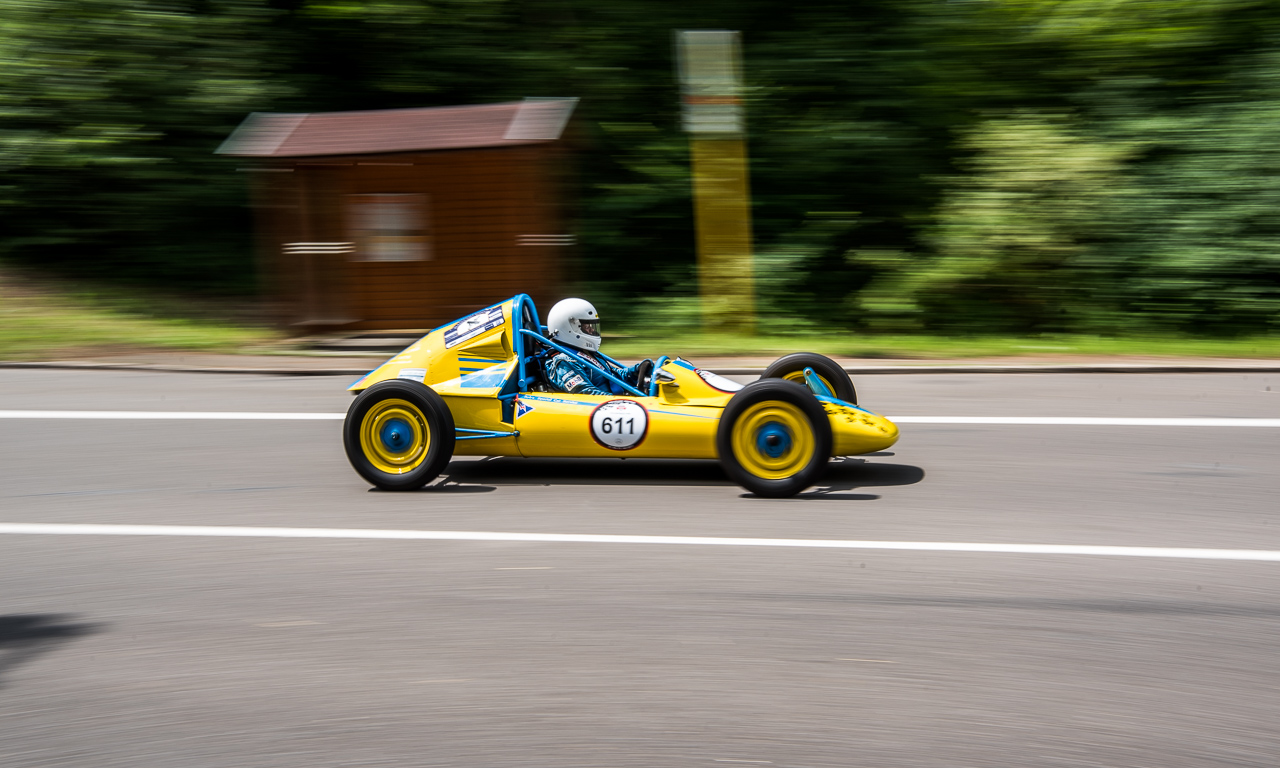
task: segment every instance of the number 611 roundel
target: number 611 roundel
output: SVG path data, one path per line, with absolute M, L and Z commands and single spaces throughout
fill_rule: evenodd
M 591 414 L 591 430 L 593 438 L 604 447 L 614 450 L 630 450 L 639 445 L 647 435 L 648 415 L 643 406 L 636 401 L 619 399 L 605 402 L 596 408 Z

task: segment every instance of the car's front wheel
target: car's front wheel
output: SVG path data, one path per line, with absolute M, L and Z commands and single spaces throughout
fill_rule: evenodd
M 858 396 L 849 376 L 838 363 L 827 357 L 813 353 L 796 353 L 782 357 L 768 367 L 761 378 L 776 378 L 794 381 L 802 385 L 806 384 L 804 372 L 809 367 L 819 379 L 838 399 L 856 405 Z
M 455 442 L 455 427 L 452 415 L 443 399 L 427 386 L 409 380 L 392 380 L 379 383 L 361 392 L 350 407 L 343 428 L 344 445 L 349 461 L 360 476 L 379 489 L 400 491 L 417 489 L 436 478 L 451 460 Z
M 832 452 L 832 434 L 829 420 L 822 406 L 807 388 L 794 382 L 781 379 L 762 379 L 745 387 L 730 400 L 721 416 L 716 442 L 720 462 L 728 477 L 756 495 L 777 498 L 793 496 L 816 482 L 827 464 Z

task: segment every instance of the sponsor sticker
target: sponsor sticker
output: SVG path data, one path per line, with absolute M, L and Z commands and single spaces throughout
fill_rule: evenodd
M 566 381 L 564 386 L 568 391 L 572 392 L 579 387 L 586 384 L 585 380 L 580 375 L 574 374 Z
M 504 319 L 501 304 L 476 313 L 464 319 L 445 331 L 444 338 L 446 348 L 450 348 L 458 344 L 479 336 L 504 324 Z
M 647 433 L 648 413 L 638 401 L 618 399 L 603 403 L 593 411 L 590 421 L 592 436 L 600 445 L 613 450 L 630 450 L 640 445 Z
M 571 400 L 560 398 L 526 394 L 522 396 L 522 400 L 529 400 L 567 405 L 584 406 L 591 406 L 591 401 Z
M 426 368 L 401 368 L 397 376 L 398 379 L 403 379 L 416 381 L 420 383 L 424 382 L 426 372 Z
M 521 398 L 517 397 L 515 401 L 516 408 L 515 415 L 517 418 L 535 410 L 534 407 L 526 403 Z

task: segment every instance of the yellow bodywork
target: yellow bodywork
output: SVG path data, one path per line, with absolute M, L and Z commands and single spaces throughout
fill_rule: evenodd
M 354 393 L 386 380 L 409 379 L 428 385 L 445 400 L 459 430 L 485 430 L 516 435 L 457 440 L 454 455 L 550 457 L 612 457 L 718 459 L 715 440 L 721 413 L 735 392 L 714 388 L 693 366 L 682 360 L 667 361 L 662 367 L 675 381 L 660 386 L 656 397 L 608 396 L 520 391 L 506 408 L 498 395 L 512 391 L 509 382 L 520 374 L 512 337 L 514 299 L 433 331 L 350 386 Z M 889 448 L 898 438 L 898 428 L 886 418 L 831 398 L 818 398 L 831 421 L 834 456 L 865 454 Z M 592 419 L 599 406 L 618 400 L 634 402 L 644 409 L 646 428 L 638 442 L 624 449 L 608 447 L 593 433 Z

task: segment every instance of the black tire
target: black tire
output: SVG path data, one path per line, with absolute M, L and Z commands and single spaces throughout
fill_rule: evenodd
M 806 367 L 810 368 L 828 384 L 837 398 L 851 404 L 857 404 L 857 396 L 855 388 L 848 375 L 836 362 L 827 357 L 813 353 L 796 353 L 782 357 L 769 366 L 761 378 L 766 379 L 772 378 L 789 379 L 803 384 L 803 372 Z
M 452 415 L 443 399 L 428 386 L 409 380 L 390 380 L 373 385 L 359 394 L 350 407 L 343 426 L 344 447 L 350 463 L 360 476 L 379 489 L 391 491 L 415 490 L 434 480 L 450 462 L 455 444 L 455 425 Z M 430 437 L 421 460 L 411 459 L 406 462 L 407 471 L 389 471 L 391 464 L 383 464 L 388 468 L 381 468 L 375 463 L 377 457 L 367 456 L 360 437 L 366 417 L 375 408 L 389 409 L 393 400 L 403 401 L 414 407 L 421 418 L 417 427 Z M 389 420 L 387 428 L 395 429 Z M 398 418 L 392 413 L 387 419 Z M 393 431 L 392 438 L 400 436 Z
M 806 387 L 792 381 L 770 378 L 750 383 L 730 400 L 721 417 L 717 432 L 716 443 L 720 464 L 728 476 L 749 491 L 763 497 L 780 498 L 793 496 L 818 481 L 832 454 L 832 432 L 828 417 L 820 403 Z M 769 422 L 752 432 L 750 423 L 739 424 L 739 420 L 765 420 L 769 418 L 759 406 L 772 402 L 793 415 L 798 415 L 796 428 L 807 429 L 812 438 L 811 453 L 793 456 L 794 471 L 781 467 L 787 474 L 781 477 L 766 477 L 756 473 L 762 463 L 781 460 L 785 463 L 786 452 L 796 443 L 804 443 L 804 437 L 792 434 L 783 423 Z M 762 452 L 770 450 L 761 442 L 771 437 L 763 431 L 782 427 L 786 444 L 778 456 L 765 457 Z M 739 438 L 745 441 L 747 455 L 739 455 L 737 448 L 744 447 Z

